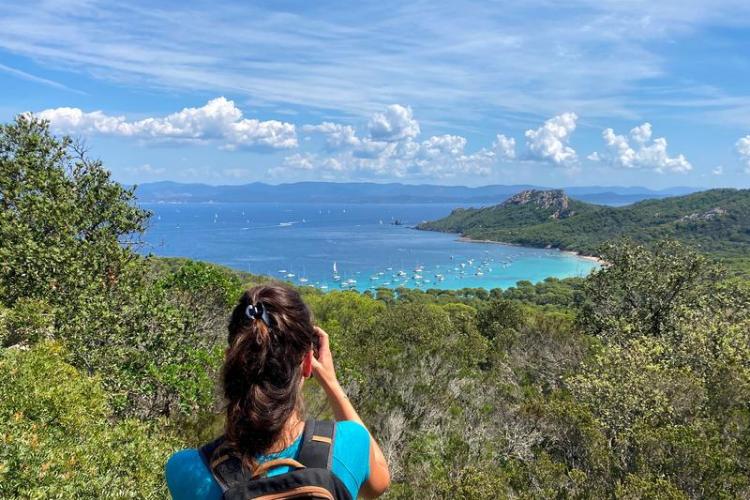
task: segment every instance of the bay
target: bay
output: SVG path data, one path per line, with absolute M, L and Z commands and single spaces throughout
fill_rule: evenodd
M 362 291 L 370 288 L 403 286 L 422 289 L 507 288 L 522 280 L 537 282 L 549 277 L 584 276 L 597 266 L 596 262 L 552 249 L 538 249 L 499 244 L 459 241 L 457 235 L 416 230 L 411 227 L 422 221 L 440 218 L 448 214 L 457 204 L 381 204 L 261 203 L 146 203 L 141 205 L 154 213 L 141 252 L 164 256 L 183 257 L 217 263 L 250 273 L 269 275 L 298 284 L 306 284 L 329 290 L 349 287 Z

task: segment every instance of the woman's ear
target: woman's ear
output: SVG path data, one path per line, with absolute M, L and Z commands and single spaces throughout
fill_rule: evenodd
M 312 376 L 313 369 L 312 368 L 312 363 L 313 351 L 311 350 L 304 355 L 302 362 L 302 371 L 303 377 L 308 378 Z

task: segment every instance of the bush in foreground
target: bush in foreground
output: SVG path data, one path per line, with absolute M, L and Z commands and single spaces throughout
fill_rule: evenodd
M 30 349 L 9 349 L 1 352 L 0 359 L 0 492 L 1 498 L 164 498 L 166 494 L 163 478 L 163 465 L 173 449 L 179 447 L 177 440 L 166 431 L 163 423 L 157 420 L 149 422 L 133 419 L 115 419 L 108 401 L 108 395 L 98 378 L 83 374 L 66 362 L 64 349 L 58 343 L 44 342 Z

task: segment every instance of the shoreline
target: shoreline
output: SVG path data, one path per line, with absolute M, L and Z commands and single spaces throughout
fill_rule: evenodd
M 513 243 L 492 240 L 480 239 L 475 239 L 464 236 L 459 236 L 456 241 L 471 243 L 488 243 L 527 248 L 546 249 L 556 250 L 562 253 L 574 256 L 586 260 L 597 263 L 598 265 L 603 266 L 607 265 L 607 262 L 599 257 L 590 255 L 583 254 L 577 251 L 569 250 L 565 250 L 555 247 L 535 247 Z

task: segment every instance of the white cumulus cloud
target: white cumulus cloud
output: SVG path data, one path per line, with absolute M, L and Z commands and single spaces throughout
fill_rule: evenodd
M 499 159 L 504 159 L 511 160 L 516 158 L 516 154 L 515 150 L 516 142 L 514 138 L 509 138 L 502 134 L 497 134 L 495 141 L 493 143 L 492 148 Z
M 298 153 L 284 158 L 284 166 L 294 169 L 301 170 L 312 170 L 315 166 L 316 158 L 313 154 L 309 153 Z
M 129 121 L 123 116 L 110 116 L 101 111 L 86 112 L 78 108 L 64 107 L 44 110 L 37 114 L 40 118 L 49 120 L 54 130 L 64 133 L 113 135 L 145 139 L 191 141 L 220 141 L 224 147 L 231 149 L 246 146 L 258 146 L 279 149 L 287 149 L 297 147 L 298 143 L 294 124 L 273 120 L 265 121 L 243 118 L 243 113 L 232 101 L 220 96 L 201 107 L 185 108 L 181 111 L 164 116 Z
M 567 112 L 547 120 L 542 126 L 534 130 L 530 129 L 525 132 L 526 141 L 529 159 L 549 162 L 557 166 L 573 166 L 577 160 L 576 151 L 568 144 L 570 137 L 576 128 L 577 115 L 572 112 Z
M 304 125 L 302 128 L 303 132 L 310 133 L 316 133 L 323 134 L 326 138 L 326 142 L 330 149 L 337 149 L 351 147 L 356 147 L 361 144 L 361 140 L 357 137 L 354 127 L 330 122 L 324 122 L 318 125 Z
M 736 150 L 739 155 L 740 159 L 743 163 L 745 167 L 745 171 L 750 174 L 750 135 L 748 135 L 739 139 L 736 144 Z
M 319 134 L 325 137 L 326 150 L 329 155 L 294 155 L 287 157 L 280 167 L 272 169 L 274 173 L 282 173 L 284 169 L 303 170 L 314 170 L 322 175 L 330 175 L 332 171 L 362 178 L 373 176 L 408 178 L 462 178 L 473 175 L 488 175 L 499 160 L 515 159 L 515 140 L 499 133 L 490 148 L 483 148 L 471 153 L 467 152 L 467 139 L 459 135 L 447 134 L 431 136 L 423 140 L 419 139 L 421 129 L 410 107 L 394 104 L 370 117 L 362 134 L 358 135 L 357 130 L 352 126 L 329 122 L 301 126 L 302 131 L 307 134 Z
M 268 173 L 272 175 L 282 175 L 291 171 L 301 171 L 314 172 L 316 176 L 333 180 L 340 179 L 340 173 L 347 170 L 345 165 L 338 159 L 330 156 L 322 157 L 313 153 L 296 153 L 292 155 L 285 157 L 281 165 L 273 168 L 269 169 Z
M 467 141 L 464 137 L 446 134 L 438 136 L 432 136 L 421 144 L 421 153 L 424 158 L 440 158 L 446 156 L 458 156 L 463 154 Z
M 126 169 L 130 173 L 138 174 L 146 176 L 157 176 L 166 173 L 166 169 L 162 167 L 155 167 L 148 163 L 133 167 Z
M 612 128 L 605 129 L 602 134 L 607 151 L 601 153 L 595 152 L 587 157 L 593 161 L 601 161 L 617 167 L 629 169 L 650 169 L 660 172 L 668 171 L 684 173 L 689 171 L 693 168 L 689 161 L 681 154 L 674 157 L 669 156 L 667 149 L 668 144 L 666 139 L 662 137 L 652 139 L 652 125 L 647 122 L 630 130 L 629 137 L 616 134 Z
M 413 113 L 411 107 L 397 104 L 387 106 L 385 112 L 379 113 L 375 113 L 371 118 L 368 124 L 368 131 L 371 138 L 377 141 L 397 141 L 409 138 L 414 138 L 420 134 L 420 127 L 416 119 L 413 118 Z

